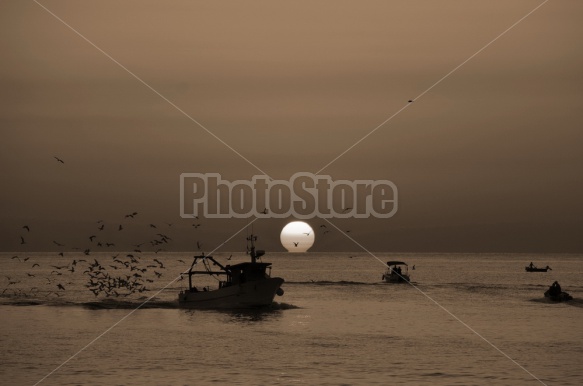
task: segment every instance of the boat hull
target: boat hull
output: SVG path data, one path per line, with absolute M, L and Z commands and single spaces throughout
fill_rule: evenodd
M 410 281 L 410 277 L 408 275 L 402 274 L 399 276 L 394 274 L 392 275 L 387 274 L 383 274 L 382 278 L 385 282 L 390 283 L 406 283 Z
M 571 300 L 574 298 L 566 292 L 561 292 L 560 294 L 556 295 L 552 295 L 550 294 L 550 290 L 547 290 L 544 294 L 545 298 L 547 298 L 553 301 L 559 302 L 562 301 L 566 301 Z
M 548 268 L 535 268 L 525 267 L 525 270 L 528 272 L 547 272 L 548 270 Z
M 178 299 L 180 307 L 195 309 L 233 309 L 256 308 L 265 307 L 271 305 L 275 296 L 281 290 L 280 288 L 284 281 L 282 278 L 267 278 L 263 280 L 252 281 L 208 291 L 202 291 L 192 292 L 187 290 L 180 293 Z

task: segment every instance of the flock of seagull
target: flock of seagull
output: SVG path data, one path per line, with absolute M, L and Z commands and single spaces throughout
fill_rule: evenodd
M 66 289 L 74 285 L 72 274 L 82 274 L 85 282 L 84 286 L 96 296 L 116 297 L 142 293 L 150 290 L 149 286 L 162 277 L 166 267 L 163 261 L 157 258 L 152 258 L 151 254 L 145 255 L 141 248 L 145 245 L 156 254 L 166 249 L 160 248 L 171 243 L 173 239 L 161 231 L 158 225 L 152 223 L 145 225 L 150 229 L 155 230 L 156 234 L 149 240 L 133 245 L 134 249 L 129 253 L 116 253 L 104 258 L 102 253 L 95 257 L 92 253 L 97 252 L 103 252 L 108 248 L 114 247 L 115 243 L 104 240 L 99 236 L 104 229 L 106 224 L 103 220 L 97 220 L 97 232 L 88 236 L 90 245 L 80 248 L 71 248 L 75 253 L 75 258 L 66 265 L 57 265 L 47 264 L 45 272 L 50 272 L 43 278 L 47 282 L 36 280 L 36 286 L 29 289 L 17 288 L 22 281 L 14 279 L 10 276 L 5 276 L 8 281 L 0 295 L 9 294 L 26 297 L 37 296 L 42 292 L 46 292 L 46 297 L 51 296 L 61 297 Z M 11 259 L 28 264 L 33 263 L 26 275 L 31 279 L 40 275 L 41 259 L 37 262 L 29 261 L 30 257 L 24 257 L 15 254 Z M 21 244 L 27 244 L 27 239 L 32 238 L 31 227 L 25 224 L 21 229 L 26 230 L 27 238 L 20 236 Z M 139 212 L 132 212 L 123 217 L 128 221 L 137 217 Z M 64 250 L 65 245 L 53 239 L 54 244 Z M 118 232 L 124 230 L 124 224 L 114 227 Z M 171 228 L 172 223 L 165 223 L 161 227 Z M 56 254 L 61 257 L 66 257 L 65 252 L 61 251 Z M 198 222 L 191 225 L 196 229 L 202 225 Z M 201 243 L 197 241 L 197 246 L 200 252 L 202 247 Z M 78 258 L 80 253 L 85 258 Z M 185 263 L 182 259 L 177 262 Z

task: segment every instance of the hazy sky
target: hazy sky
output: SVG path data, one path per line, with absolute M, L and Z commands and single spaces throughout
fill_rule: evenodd
M 287 179 L 296 172 L 316 172 L 536 7 L 542 0 L 394 1 L 212 1 L 107 1 L 39 0 L 44 6 L 274 179 Z M 472 251 L 583 252 L 583 43 L 583 2 L 551 0 L 323 171 L 335 179 L 381 179 L 393 181 L 399 189 L 399 210 L 394 218 L 330 220 L 368 249 L 384 251 Z M 122 248 L 150 239 L 158 231 L 175 237 L 174 249 L 191 250 L 200 240 L 209 251 L 246 224 L 245 220 L 200 220 L 200 228 L 179 217 L 179 177 L 181 173 L 219 173 L 227 179 L 249 179 L 260 172 L 33 1 L 5 0 L 0 2 L 0 155 L 1 201 L 0 250 L 55 250 L 54 239 L 70 247 L 87 247 L 91 233 Z M 280 251 L 279 232 L 290 219 L 260 219 L 253 225 L 264 249 Z M 313 251 L 360 249 L 337 231 L 317 235 Z M 244 234 L 226 245 L 223 250 L 241 250 Z M 130 221 L 123 216 L 136 210 L 140 214 Z M 308 221 L 317 231 L 323 220 Z M 99 232 L 96 221 L 103 220 L 107 227 Z M 20 245 L 20 236 L 25 236 L 28 244 Z

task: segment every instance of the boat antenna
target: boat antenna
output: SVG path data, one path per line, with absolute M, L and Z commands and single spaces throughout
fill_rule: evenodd
M 254 242 L 257 238 L 257 236 L 254 236 L 252 232 L 251 235 L 247 237 L 247 253 L 250 254 L 252 263 L 256 263 L 257 254 L 256 254 Z

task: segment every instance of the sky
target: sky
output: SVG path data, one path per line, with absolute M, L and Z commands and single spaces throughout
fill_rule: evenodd
M 275 179 L 289 179 L 295 172 L 319 172 L 337 180 L 390 180 L 398 187 L 398 212 L 390 218 L 307 220 L 316 233 L 312 251 L 476 252 L 583 252 L 583 126 L 583 48 L 582 1 L 550 1 L 509 29 L 544 1 L 449 0 L 244 2 L 228 1 L 101 1 L 44 0 L 34 1 L 7 0 L 0 2 L 0 180 L 0 251 L 47 251 L 93 247 L 88 236 L 114 243 L 119 250 L 146 243 L 161 232 L 174 240 L 167 250 L 196 251 L 198 241 L 208 252 L 225 242 L 220 251 L 245 250 L 245 231 L 229 239 L 251 221 L 246 219 L 184 219 L 180 217 L 180 173 L 219 173 L 226 180 L 248 180 L 263 172 Z M 252 224 L 262 249 L 283 251 L 278 234 L 291 219 L 259 219 Z

